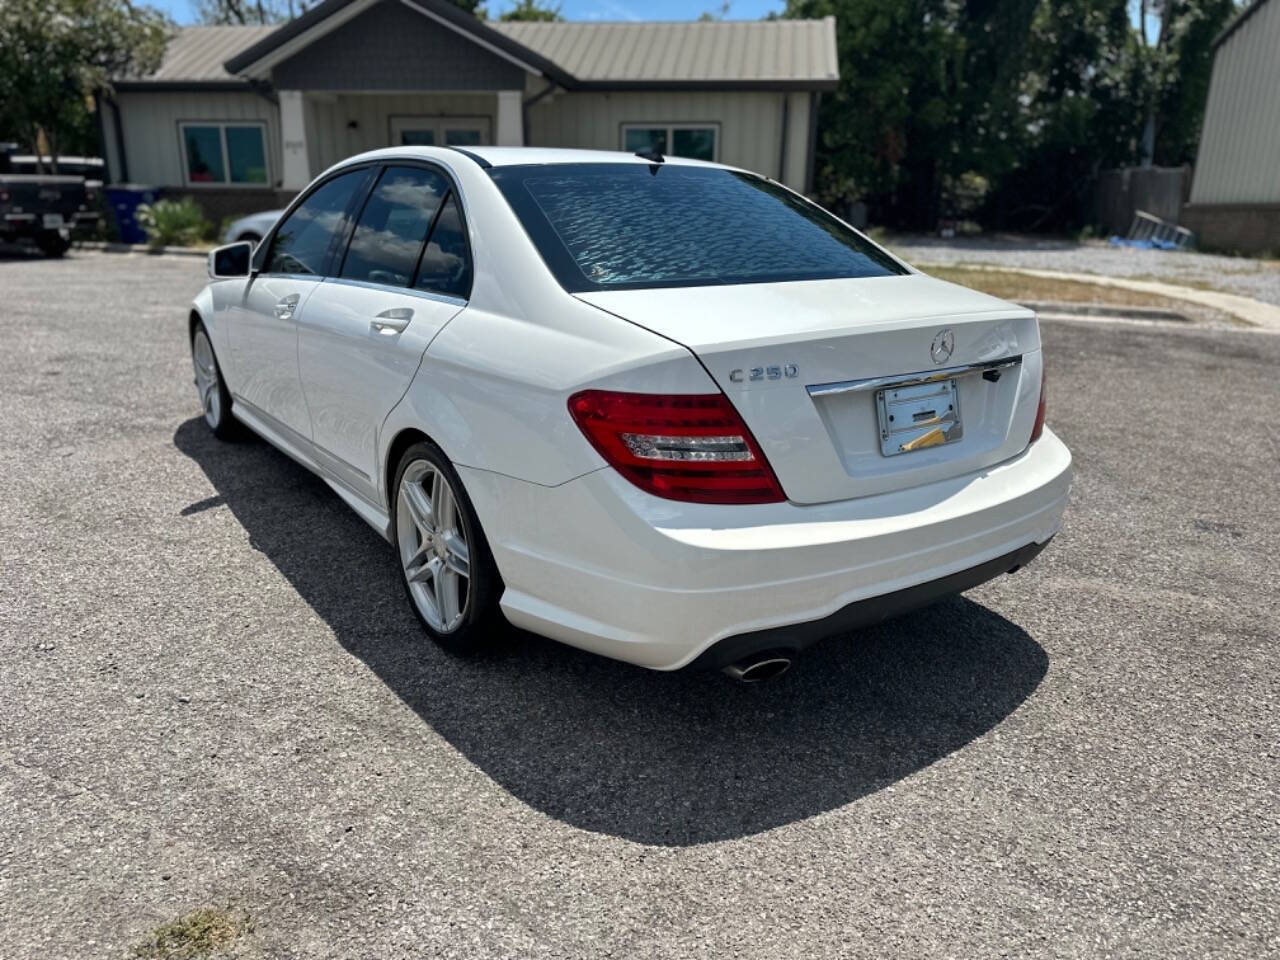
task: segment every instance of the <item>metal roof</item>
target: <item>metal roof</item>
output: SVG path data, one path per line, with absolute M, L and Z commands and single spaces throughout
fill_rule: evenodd
M 180 28 L 169 42 L 161 65 L 157 71 L 139 80 L 130 77 L 131 82 L 169 83 L 240 82 L 222 66 L 226 60 L 274 32 L 277 25 L 261 26 L 196 26 Z
M 1215 51 L 1256 13 L 1261 9 L 1268 0 L 1253 0 L 1255 1 L 1241 10 L 1232 18 L 1214 40 L 1212 46 Z
M 275 32 L 231 57 L 224 65 L 228 71 L 238 75 L 257 72 L 261 76 L 258 66 L 286 48 L 295 52 L 383 0 L 323 0 L 298 17 L 278 27 Z M 571 83 L 572 79 L 553 63 L 494 29 L 492 24 L 467 12 L 450 0 L 399 0 L 432 20 L 490 50 L 496 49 L 500 54 L 521 61 L 521 66 L 561 83 Z
M 722 83 L 834 85 L 839 75 L 833 16 L 818 20 L 788 20 L 681 22 L 500 22 L 490 26 L 552 61 L 584 85 Z
M 436 0 L 414 0 L 425 8 L 448 7 L 449 19 L 465 30 L 529 52 L 529 61 L 555 81 L 573 89 L 680 88 L 688 87 L 834 89 L 839 78 L 834 19 L 700 22 L 567 22 L 537 23 L 480 21 Z M 328 0 L 298 19 L 282 26 L 205 26 L 181 28 L 170 41 L 160 69 L 144 78 L 128 78 L 118 85 L 130 87 L 195 84 L 244 84 L 244 80 L 225 66 L 242 69 L 292 36 L 299 35 L 348 4 L 351 0 Z

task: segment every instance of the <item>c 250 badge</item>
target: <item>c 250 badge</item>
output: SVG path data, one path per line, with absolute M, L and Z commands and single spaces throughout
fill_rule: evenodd
M 753 382 L 767 380 L 779 380 L 783 378 L 794 378 L 798 376 L 798 368 L 796 364 L 790 363 L 782 365 L 771 365 L 746 369 L 738 368 L 731 371 L 729 375 L 730 382 L 739 383 L 746 381 Z

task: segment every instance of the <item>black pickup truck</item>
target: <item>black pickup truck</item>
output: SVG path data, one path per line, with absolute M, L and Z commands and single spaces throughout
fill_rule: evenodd
M 48 256 L 61 257 L 70 246 L 73 233 L 92 228 L 100 217 L 97 191 L 101 185 L 76 175 L 41 175 L 10 172 L 14 165 L 9 161 L 13 150 L 0 143 L 0 243 L 32 242 Z

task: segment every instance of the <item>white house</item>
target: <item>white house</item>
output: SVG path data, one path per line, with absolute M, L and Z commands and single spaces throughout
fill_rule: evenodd
M 653 148 L 665 153 L 719 160 L 769 175 L 799 190 L 811 189 L 818 98 L 838 84 L 834 19 L 765 21 L 500 23 L 480 20 L 444 0 L 326 0 L 299 18 L 278 27 L 189 27 L 178 32 L 155 74 L 119 80 L 99 111 L 110 180 L 150 184 L 167 194 L 194 194 L 213 217 L 279 206 L 328 165 L 355 152 L 395 144 L 499 144 L 635 150 Z

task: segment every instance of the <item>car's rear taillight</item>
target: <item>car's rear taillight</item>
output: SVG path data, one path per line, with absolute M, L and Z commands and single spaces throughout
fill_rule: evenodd
M 724 394 L 661 395 L 589 390 L 574 394 L 567 402 L 572 418 L 602 457 L 636 486 L 659 497 L 690 502 L 720 504 L 752 504 L 784 501 L 783 491 L 753 436 Z
M 1042 437 L 1045 424 L 1046 408 L 1047 375 L 1042 365 L 1042 376 L 1037 411 L 1029 443 L 1033 443 Z

